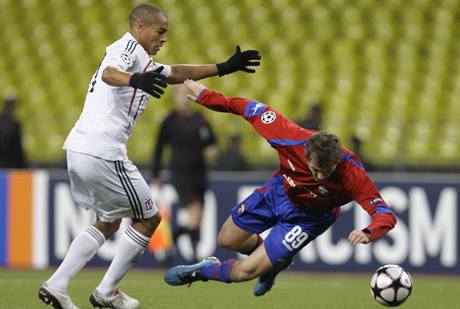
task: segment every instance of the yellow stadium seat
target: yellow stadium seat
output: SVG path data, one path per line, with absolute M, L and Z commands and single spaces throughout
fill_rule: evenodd
M 460 2 L 455 0 L 380 1 L 364 0 L 353 1 L 337 0 L 326 1 L 250 0 L 227 2 L 204 0 L 160 0 L 156 3 L 166 12 L 170 19 L 169 40 L 155 60 L 165 63 L 213 63 L 229 56 L 236 44 L 261 50 L 263 59 L 256 75 L 248 76 L 240 72 L 230 76 L 205 80 L 205 84 L 229 95 L 251 97 L 272 105 L 294 120 L 314 100 L 324 101 L 326 113 L 324 127 L 336 133 L 345 141 L 358 132 L 366 137 L 365 154 L 377 164 L 391 164 L 404 158 L 406 164 L 416 164 L 422 160 L 428 164 L 459 164 L 460 130 L 460 44 L 457 39 L 460 20 L 454 16 L 460 8 Z M 23 103 L 19 115 L 25 126 L 25 143 L 29 158 L 33 161 L 50 162 L 63 159 L 61 143 L 81 111 L 89 82 L 103 56 L 105 46 L 127 31 L 129 10 L 139 1 L 109 0 L 44 1 L 30 0 L 4 0 L 0 16 L 2 28 L 0 70 L 9 74 L 0 74 L 1 94 L 14 87 Z M 154 136 L 147 144 L 144 137 L 153 135 L 161 118 L 172 106 L 169 91 L 160 105 L 158 101 L 151 102 L 154 108 L 148 108 L 139 123 L 130 146 L 131 159 L 148 163 Z M 275 160 L 266 151 L 262 143 L 243 143 L 250 159 L 266 161 Z M 226 120 L 230 126 L 240 127 L 239 118 L 206 112 L 213 121 Z M 243 135 L 256 139 L 256 135 L 249 126 L 244 126 Z M 45 124 L 51 139 L 44 140 Z M 225 130 L 217 128 L 219 135 L 229 134 Z

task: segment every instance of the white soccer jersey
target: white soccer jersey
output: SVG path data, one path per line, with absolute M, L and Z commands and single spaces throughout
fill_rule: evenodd
M 64 144 L 64 149 L 71 151 L 82 153 L 108 160 L 127 160 L 127 142 L 138 119 L 145 109 L 149 94 L 141 90 L 130 87 L 117 87 L 111 86 L 102 81 L 101 76 L 104 69 L 109 65 L 114 65 L 128 72 L 142 72 L 153 70 L 167 77 L 171 74 L 171 66 L 153 63 L 149 55 L 130 33 L 126 33 L 123 37 L 106 48 L 106 53 L 99 67 L 95 73 L 90 83 L 83 110 L 78 120 L 73 127 Z

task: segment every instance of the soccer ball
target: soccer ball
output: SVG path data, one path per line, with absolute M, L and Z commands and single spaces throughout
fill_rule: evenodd
M 370 286 L 371 292 L 375 300 L 379 303 L 386 306 L 398 306 L 405 302 L 411 293 L 412 289 L 412 279 L 409 273 L 402 268 L 402 266 L 389 264 L 379 267 L 371 278 Z

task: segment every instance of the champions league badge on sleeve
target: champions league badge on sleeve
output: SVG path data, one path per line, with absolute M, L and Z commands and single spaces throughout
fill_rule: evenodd
M 126 64 L 131 65 L 132 65 L 133 61 L 131 56 L 124 52 L 121 54 L 121 58 Z
M 261 117 L 261 121 L 265 124 L 269 124 L 273 122 L 276 118 L 276 114 L 275 113 L 271 111 L 266 111 L 268 112 L 263 113 Z

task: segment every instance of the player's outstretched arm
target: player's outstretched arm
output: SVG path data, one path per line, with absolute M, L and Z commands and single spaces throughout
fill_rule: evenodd
M 299 130 L 297 125 L 270 107 L 260 102 L 248 98 L 232 97 L 227 97 L 220 93 L 208 89 L 201 83 L 191 80 L 187 80 L 183 83 L 190 89 L 192 94 L 186 96 L 191 100 L 211 110 L 219 112 L 231 113 L 242 117 L 251 124 L 258 133 L 267 140 L 282 139 L 290 138 L 288 139 L 304 140 L 305 134 L 303 130 Z M 294 128 L 292 131 L 285 128 Z
M 191 91 L 192 94 L 188 95 L 187 94 L 187 98 L 209 109 L 220 112 L 225 112 L 232 113 L 237 115 L 241 115 L 244 111 L 246 106 L 251 100 L 242 98 L 233 98 L 227 97 L 222 94 L 208 89 L 202 84 L 190 79 L 188 79 L 183 82 Z
M 241 51 L 241 47 L 237 46 L 233 55 L 225 61 L 217 64 L 191 65 L 184 64 L 172 65 L 171 68 L 172 72 L 166 81 L 171 84 L 181 83 L 187 79 L 198 80 L 209 77 L 218 75 L 221 76 L 238 71 L 242 71 L 248 73 L 254 73 L 255 71 L 254 67 L 259 66 L 261 58 L 259 51 L 255 50 L 249 50 Z

